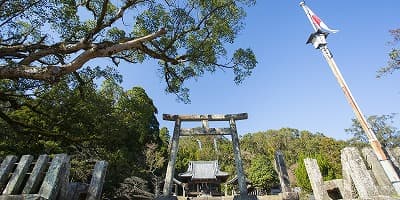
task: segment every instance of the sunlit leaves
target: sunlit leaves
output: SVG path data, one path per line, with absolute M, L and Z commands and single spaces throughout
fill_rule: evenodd
M 377 78 L 378 77 L 382 77 L 382 76 L 387 74 L 391 74 L 396 71 L 400 69 L 400 50 L 398 46 L 400 39 L 400 29 L 389 30 L 393 38 L 393 40 L 391 43 L 392 47 L 393 45 L 394 47 L 388 54 L 389 60 L 387 66 L 385 66 L 378 70 Z
M 254 158 L 265 161 L 260 161 L 272 166 L 273 165 L 269 162 L 274 160 L 274 156 L 277 151 L 281 151 L 284 156 L 286 166 L 290 177 L 294 172 L 296 175 L 296 180 L 290 180 L 293 187 L 296 185 L 302 187 L 302 189 L 307 191 L 310 186 L 304 164 L 303 159 L 306 158 L 316 158 L 320 164 L 324 180 L 329 180 L 341 177 L 340 150 L 344 148 L 346 144 L 344 141 L 338 141 L 332 138 L 327 137 L 320 133 L 315 133 L 315 134 L 305 130 L 301 131 L 291 128 L 284 128 L 277 130 L 271 130 L 244 135 L 241 140 L 241 147 L 243 158 L 247 163 L 251 163 L 251 165 L 247 165 L 249 169 L 252 168 Z M 262 155 L 266 157 L 262 159 L 256 158 Z M 262 179 L 262 175 L 257 175 L 257 179 Z M 265 183 L 268 184 L 273 184 L 273 182 Z M 274 184 L 278 184 L 277 180 Z M 250 176 L 252 176 L 248 170 Z
M 86 63 L 97 56 L 111 58 L 114 64 L 118 66 L 121 62 L 139 63 L 149 59 L 159 60 L 159 64 L 161 76 L 166 82 L 166 92 L 177 94 L 178 99 L 189 102 L 189 89 L 184 85 L 187 80 L 196 79 L 207 73 L 228 69 L 233 71 L 235 83 L 240 83 L 249 76 L 257 63 L 253 52 L 249 49 L 230 50 L 226 45 L 234 43 L 237 35 L 244 27 L 245 7 L 254 5 L 255 0 L 201 1 L 197 0 L 185 1 L 124 1 L 120 2 L 105 0 L 76 1 L 72 0 L 51 0 L 35 1 L 20 0 L 12 2 L 4 2 L 0 11 L 0 48 L 4 44 L 14 47 L 19 47 L 7 51 L 0 59 L 0 63 L 6 67 L 15 69 L 4 73 L 2 77 L 11 77 L 26 78 L 56 82 L 70 70 L 60 70 L 59 66 L 65 69 L 69 66 L 72 71 L 83 68 Z M 133 43 L 132 48 L 112 51 L 108 55 L 101 54 L 96 51 L 97 47 L 111 47 L 151 35 L 155 33 L 161 33 L 151 39 L 146 39 L 139 43 Z M 20 71 L 22 66 L 31 69 L 43 68 L 38 75 L 26 74 L 28 70 Z M 82 56 L 83 53 L 88 53 L 93 51 L 98 53 L 87 58 Z M 70 67 L 77 57 L 82 59 L 77 66 Z M 57 74 L 48 74 L 48 68 L 58 70 Z
M 254 54 L 251 49 L 239 49 L 234 53 L 233 62 L 233 68 L 235 76 L 234 81 L 235 79 L 235 83 L 239 84 L 240 83 L 247 77 L 251 75 L 252 71 L 256 66 L 257 63 L 256 58 Z
M 107 39 L 108 37 L 111 41 L 116 42 L 125 38 L 126 36 L 126 35 L 125 31 L 122 30 L 115 27 L 111 28 L 111 29 L 107 31 Z
M 16 155 L 29 153 L 33 155 L 62 153 L 66 153 L 72 156 L 72 175 L 74 180 L 83 181 L 87 178 L 92 161 L 99 160 L 106 160 L 110 163 L 107 172 L 110 176 L 107 180 L 105 191 L 113 194 L 112 189 L 116 189 L 123 179 L 135 173 L 139 173 L 145 166 L 143 151 L 147 143 L 159 144 L 163 150 L 158 154 L 165 153 L 166 146 L 165 135 L 162 142 L 159 135 L 158 121 L 155 116 L 157 110 L 152 101 L 147 95 L 144 89 L 136 87 L 125 91 L 119 84 L 120 76 L 111 68 L 105 71 L 95 67 L 94 69 L 86 69 L 77 74 L 71 74 L 56 84 L 50 86 L 46 85 L 38 87 L 34 97 L 25 96 L 17 91 L 13 93 L 14 99 L 3 100 L 0 95 L 0 107 L 1 115 L 0 124 L 3 128 L 0 132 L 0 140 L 5 142 L 0 142 L 0 157 L 10 153 Z M 13 89 L 19 89 L 13 81 L 0 80 L 0 93 L 5 87 L 10 94 Z M 106 79 L 99 89 L 94 82 L 98 76 Z M 17 106 L 11 105 L 13 101 L 18 101 Z M 12 121 L 6 121 L 3 114 Z
M 393 126 L 393 124 L 396 118 L 396 114 L 392 114 L 384 115 L 376 116 L 378 115 L 368 116 L 367 120 L 378 139 L 381 142 L 382 146 L 390 148 L 395 147 L 400 145 L 400 132 L 397 128 Z M 344 130 L 352 136 L 351 140 L 350 140 L 353 144 L 357 144 L 361 143 L 367 146 L 369 140 L 365 132 L 362 128 L 360 124 L 357 119 L 352 119 L 353 124 L 351 128 Z
M 277 185 L 278 181 L 279 181 L 276 173 L 270 159 L 266 156 L 261 154 L 257 154 L 255 158 L 251 160 L 251 162 L 250 166 L 247 171 L 249 175 L 248 176 L 252 183 L 254 187 L 261 188 L 267 190 L 272 187 L 276 185 Z
M 188 1 L 186 5 L 173 1 L 167 1 L 166 4 L 156 3 L 137 17 L 134 31 L 135 35 L 141 35 L 150 33 L 164 27 L 168 30 L 167 34 L 152 42 L 149 48 L 153 51 L 160 54 L 159 57 L 169 59 L 162 59 L 160 66 L 164 75 L 164 78 L 167 83 L 167 91 L 178 94 L 178 98 L 188 103 L 188 90 L 184 85 L 185 80 L 199 77 L 203 75 L 207 72 L 214 72 L 219 69 L 233 69 L 235 82 L 240 83 L 248 76 L 250 75 L 257 62 L 253 52 L 249 49 L 240 49 L 229 59 L 228 51 L 224 45 L 227 43 L 233 43 L 236 36 L 243 27 L 242 21 L 245 16 L 244 10 L 237 1 Z

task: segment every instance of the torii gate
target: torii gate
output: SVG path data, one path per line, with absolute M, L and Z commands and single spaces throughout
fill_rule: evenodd
M 218 114 L 210 115 L 179 115 L 163 114 L 163 120 L 171 121 L 175 121 L 175 123 L 170 152 L 171 156 L 168 164 L 163 191 L 163 197 L 166 198 L 171 197 L 172 185 L 173 180 L 174 176 L 175 166 L 178 150 L 180 136 L 207 135 L 231 135 L 232 139 L 233 149 L 235 159 L 236 171 L 238 179 L 239 188 L 240 196 L 247 196 L 246 180 L 243 168 L 242 161 L 240 154 L 239 140 L 236 125 L 236 120 L 243 120 L 248 118 L 248 113 L 241 113 L 239 114 L 228 114 L 224 115 Z M 181 129 L 181 121 L 202 121 L 202 128 Z M 209 128 L 208 121 L 229 121 L 230 127 L 228 128 Z

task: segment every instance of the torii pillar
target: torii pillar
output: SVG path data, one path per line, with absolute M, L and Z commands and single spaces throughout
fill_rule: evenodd
M 247 191 L 246 180 L 243 168 L 242 161 L 240 154 L 240 150 L 239 139 L 236 126 L 236 120 L 243 120 L 248 118 L 248 113 L 241 113 L 239 114 L 229 114 L 223 115 L 219 114 L 211 115 L 177 115 L 163 114 L 163 119 L 169 121 L 175 121 L 175 123 L 170 150 L 170 159 L 168 163 L 165 180 L 163 191 L 163 196 L 159 199 L 177 199 L 172 196 L 172 184 L 174 176 L 175 166 L 178 151 L 179 141 L 179 136 L 211 135 L 231 135 L 232 139 L 234 157 L 235 157 L 236 172 L 237 174 L 240 194 L 239 199 L 247 199 Z M 181 129 L 181 121 L 202 121 L 202 128 Z M 228 121 L 230 126 L 229 128 L 208 128 L 208 121 Z

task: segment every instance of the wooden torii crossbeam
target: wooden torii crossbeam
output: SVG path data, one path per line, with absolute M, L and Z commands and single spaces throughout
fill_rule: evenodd
M 240 113 L 238 114 L 224 114 L 226 115 L 219 114 L 197 115 L 179 115 L 163 114 L 163 119 L 169 121 L 175 121 L 174 131 L 173 133 L 170 154 L 170 158 L 167 169 L 163 191 L 163 197 L 160 199 L 167 199 L 171 197 L 172 185 L 174 176 L 175 166 L 178 151 L 179 141 L 179 136 L 207 135 L 231 135 L 233 147 L 233 151 L 235 158 L 236 171 L 238 178 L 239 190 L 241 196 L 247 196 L 246 180 L 243 168 L 242 161 L 240 154 L 239 140 L 236 125 L 236 120 L 243 120 L 248 118 L 248 113 Z M 192 122 L 195 121 L 201 121 L 203 126 L 199 128 L 183 129 L 181 127 L 181 122 L 186 121 Z M 210 128 L 208 124 L 209 121 L 229 121 L 230 128 Z

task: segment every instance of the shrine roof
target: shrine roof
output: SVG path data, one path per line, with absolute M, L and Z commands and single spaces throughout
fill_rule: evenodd
M 220 171 L 217 159 L 213 161 L 190 161 L 189 164 L 188 169 L 186 172 L 182 173 L 179 174 L 179 177 L 186 178 L 191 178 L 191 180 L 213 179 L 217 179 L 221 178 L 224 179 L 228 177 L 230 175 L 226 172 Z

